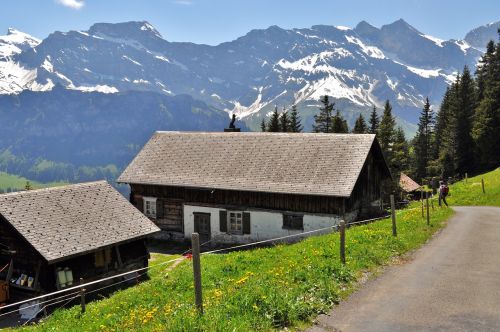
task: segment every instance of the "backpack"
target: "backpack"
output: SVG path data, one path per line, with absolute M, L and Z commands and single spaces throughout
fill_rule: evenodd
M 449 187 L 446 185 L 444 185 L 442 189 L 442 194 L 445 196 L 447 196 L 449 192 Z

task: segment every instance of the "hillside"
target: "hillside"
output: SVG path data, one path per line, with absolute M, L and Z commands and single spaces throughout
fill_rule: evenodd
M 61 182 L 42 183 L 30 180 L 16 175 L 12 175 L 4 172 L 0 172 L 0 193 L 14 191 L 24 190 L 28 181 L 33 189 L 43 188 L 61 185 L 65 183 Z
M 496 170 L 467 179 L 467 183 L 463 180 L 451 186 L 450 196 L 448 200 L 451 205 L 495 206 L 500 206 L 500 168 L 497 168 Z M 481 180 L 484 180 L 485 193 L 482 192 L 482 187 Z
M 170 96 L 144 91 L 133 91 L 110 94 L 94 92 L 69 91 L 58 86 L 48 92 L 39 92 L 25 91 L 18 95 L 0 95 L 0 170 L 42 182 L 62 181 L 69 182 L 77 182 L 101 179 L 114 180 L 156 130 L 221 131 L 229 122 L 226 114 L 186 95 Z
M 397 212 L 398 238 L 392 237 L 390 219 L 347 229 L 347 263 L 344 267 L 339 261 L 339 234 L 335 233 L 312 237 L 295 244 L 216 255 L 202 256 L 203 287 L 205 315 L 197 319 L 194 303 L 191 262 L 185 261 L 171 271 L 165 273 L 165 265 L 150 269 L 150 280 L 132 288 L 116 292 L 112 297 L 88 304 L 86 314 L 80 316 L 80 306 L 58 311 L 39 325 L 21 329 L 41 331 L 63 331 L 69 323 L 75 331 L 99 330 L 104 331 L 127 330 L 153 331 L 174 330 L 207 330 L 211 331 L 234 330 L 270 330 L 301 326 L 308 323 L 310 318 L 326 311 L 357 288 L 358 282 L 366 278 L 366 273 L 376 272 L 380 266 L 399 260 L 401 256 L 425 243 L 435 232 L 446 225 L 446 219 L 453 214 L 449 208 L 438 208 L 431 210 L 431 222 L 429 227 L 421 216 L 419 202 L 415 202 L 408 208 Z M 489 190 L 493 193 L 491 205 L 498 205 L 499 182 L 497 170 L 468 180 L 472 187 L 479 177 L 487 179 Z M 462 183 L 453 184 L 450 191 L 454 200 L 461 203 L 468 195 L 461 189 Z M 155 254 L 150 265 L 163 264 L 174 257 Z

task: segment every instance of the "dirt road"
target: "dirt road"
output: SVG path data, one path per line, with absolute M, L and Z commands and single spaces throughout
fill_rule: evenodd
M 451 218 L 447 227 L 427 244 L 416 252 L 412 261 L 406 264 L 388 267 L 382 275 L 366 284 L 346 301 L 335 307 L 329 315 L 323 315 L 318 318 L 318 323 L 309 330 L 310 332 L 329 331 L 500 331 L 500 208 L 486 207 L 455 207 L 456 215 Z

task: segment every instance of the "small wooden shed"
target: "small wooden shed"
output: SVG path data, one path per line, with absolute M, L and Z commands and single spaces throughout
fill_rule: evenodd
M 136 209 L 120 194 L 105 181 L 99 181 L 44 189 L 19 192 L 0 195 L 0 279 L 9 286 L 11 300 L 30 297 L 75 285 L 82 277 L 85 282 L 147 266 L 149 255 L 144 242 L 144 238 L 159 231 L 158 227 Z
M 363 134 L 269 133 L 241 132 L 211 133 L 204 132 L 156 132 L 119 178 L 118 182 L 130 184 L 132 203 L 159 226 L 167 238 L 188 239 L 193 231 L 199 232 L 202 240 L 214 243 L 240 243 L 272 238 L 337 225 L 341 219 L 349 221 L 381 213 L 380 200 L 382 182 L 390 178 L 390 173 L 375 135 Z

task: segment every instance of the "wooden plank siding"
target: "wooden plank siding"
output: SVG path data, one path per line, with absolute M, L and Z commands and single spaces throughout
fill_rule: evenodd
M 285 194 L 254 192 L 223 190 L 200 189 L 180 187 L 131 184 L 131 198 L 132 202 L 138 209 L 142 210 L 142 196 L 157 197 L 157 202 L 167 202 L 173 200 L 180 202 L 196 204 L 196 203 L 257 208 L 275 210 L 328 214 L 338 214 L 342 213 L 343 202 L 344 198 L 337 197 Z M 163 220 L 167 217 L 165 215 L 157 215 L 157 220 Z

